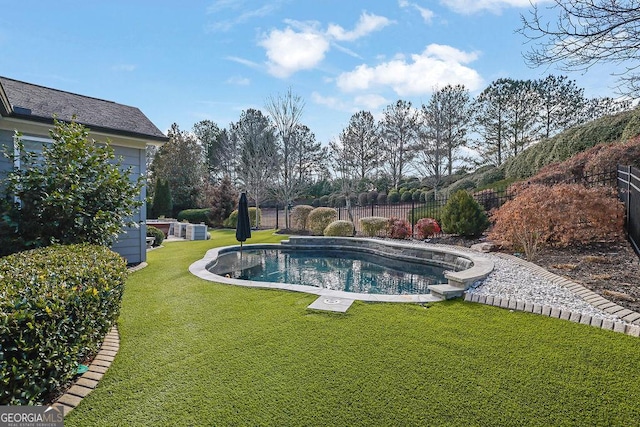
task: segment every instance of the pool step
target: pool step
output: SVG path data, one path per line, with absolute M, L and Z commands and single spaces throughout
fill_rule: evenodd
M 461 297 L 466 290 L 463 288 L 446 284 L 441 284 L 439 285 L 429 285 L 428 288 L 433 296 L 439 297 L 445 299 L 450 299 L 454 298 Z

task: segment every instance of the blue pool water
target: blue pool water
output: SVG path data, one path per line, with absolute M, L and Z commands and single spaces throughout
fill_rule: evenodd
M 446 283 L 444 276 L 444 267 L 398 260 L 375 255 L 356 252 L 328 250 L 253 249 L 244 251 L 241 263 L 238 252 L 234 252 L 220 255 L 219 259 L 208 269 L 213 273 L 234 278 L 267 282 L 297 284 L 357 293 L 409 295 L 430 293 L 426 286 L 439 283 Z

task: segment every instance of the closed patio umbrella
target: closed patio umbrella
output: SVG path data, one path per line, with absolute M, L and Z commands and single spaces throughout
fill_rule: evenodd
M 251 232 L 247 198 L 246 193 L 242 193 L 238 205 L 238 217 L 236 231 L 236 238 L 241 244 L 241 257 L 242 255 L 242 245 L 247 239 L 251 237 Z

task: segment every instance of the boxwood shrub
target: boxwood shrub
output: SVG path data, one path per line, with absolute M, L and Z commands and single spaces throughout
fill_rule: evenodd
M 328 236 L 349 237 L 353 236 L 355 231 L 353 223 L 351 221 L 343 220 L 337 220 L 332 222 L 325 228 L 323 232 L 324 236 Z
M 370 237 L 386 235 L 386 227 L 389 220 L 385 217 L 364 217 L 359 220 L 362 231 L 366 236 Z
M 158 247 L 162 244 L 165 237 L 164 232 L 159 229 L 156 227 L 149 225 L 147 225 L 146 236 L 149 237 L 154 237 L 155 239 L 153 245 L 154 247 Z
M 308 220 L 308 226 L 311 231 L 313 235 L 323 235 L 325 228 L 332 222 L 337 220 L 338 215 L 336 210 L 332 208 L 322 207 L 318 207 L 309 213 Z
M 70 381 L 75 375 L 78 365 L 97 351 L 106 334 L 115 323 L 118 316 L 127 273 L 126 263 L 121 257 L 104 246 L 82 245 L 52 246 L 14 254 L 0 259 L 0 405 L 31 405 L 45 403 L 53 392 Z

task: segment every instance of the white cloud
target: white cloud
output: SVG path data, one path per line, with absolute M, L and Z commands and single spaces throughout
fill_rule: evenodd
M 483 82 L 478 72 L 465 65 L 476 60 L 479 54 L 473 52 L 464 52 L 446 45 L 431 44 L 420 54 L 412 54 L 409 61 L 400 57 L 373 67 L 363 64 L 352 71 L 343 73 L 337 78 L 337 86 L 345 92 L 366 91 L 380 87 L 389 87 L 400 96 L 410 96 L 431 93 L 434 86 L 443 86 L 449 84 L 462 84 L 472 91 L 481 88 Z
M 233 56 L 227 56 L 225 59 L 235 62 L 236 62 L 251 68 L 256 68 L 256 69 L 261 67 L 261 64 L 242 58 Z
M 441 0 L 441 3 L 457 13 L 466 14 L 471 14 L 479 11 L 486 10 L 498 14 L 505 8 L 515 7 L 516 8 L 524 8 L 528 7 L 533 3 L 539 3 L 546 0 Z
M 301 70 L 315 68 L 324 58 L 326 53 L 329 49 L 330 43 L 323 35 L 311 31 L 297 32 L 288 27 L 284 30 L 272 30 L 259 44 L 265 48 L 268 59 L 268 67 L 270 74 L 280 78 L 285 78 L 294 73 Z
M 261 18 L 269 15 L 278 10 L 283 4 L 282 0 L 276 1 L 272 1 L 258 8 L 250 9 L 244 8 L 245 2 L 234 0 L 218 0 L 207 8 L 207 14 L 212 14 L 217 15 L 228 10 L 234 10 L 243 9 L 239 14 L 228 19 L 222 20 L 208 24 L 205 29 L 209 32 L 223 32 L 231 30 L 235 26 L 246 22 L 256 18 Z
M 354 104 L 361 106 L 369 110 L 377 110 L 379 107 L 387 105 L 391 102 L 381 95 L 373 94 L 365 94 L 367 95 L 362 95 L 354 97 Z
M 235 85 L 244 86 L 246 86 L 250 84 L 250 79 L 245 77 L 239 76 L 233 76 L 228 79 L 227 78 L 227 83 Z
M 435 16 L 435 14 L 432 10 L 422 7 L 415 3 L 412 3 L 406 0 L 399 0 L 398 3 L 400 8 L 406 8 L 411 7 L 415 8 L 419 12 L 425 23 L 431 23 L 431 22 Z
M 366 13 L 368 12 L 363 12 L 360 17 L 358 22 L 352 31 L 348 31 L 336 24 L 329 24 L 326 32 L 328 36 L 338 41 L 353 41 L 379 30 L 391 24 L 393 22 L 385 17 Z
M 332 109 L 342 111 L 347 111 L 349 112 L 355 110 L 349 106 L 345 102 L 338 98 L 334 97 L 327 97 L 323 96 L 317 92 L 312 92 L 311 97 L 313 102 L 317 104 L 326 106 Z
M 342 52 L 354 57 L 359 58 L 358 54 L 347 48 L 336 43 L 336 41 L 353 41 L 383 28 L 392 22 L 387 18 L 363 12 L 353 31 L 348 31 L 337 25 L 331 23 L 326 30 L 321 30 L 319 22 L 304 22 L 292 20 L 285 20 L 287 26 L 284 30 L 274 29 L 264 35 L 258 44 L 266 49 L 268 72 L 279 78 L 285 78 L 298 71 L 312 69 L 319 65 L 329 50 L 333 47 Z

